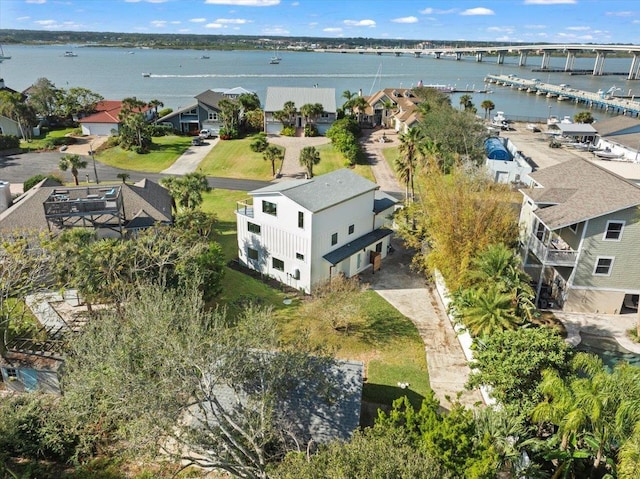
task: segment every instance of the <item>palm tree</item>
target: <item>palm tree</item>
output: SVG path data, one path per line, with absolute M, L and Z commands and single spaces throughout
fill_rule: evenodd
M 299 161 L 301 166 L 306 167 L 308 179 L 313 177 L 313 166 L 318 164 L 320 161 L 320 155 L 316 148 L 312 146 L 308 147 L 304 147 L 301 151 Z
M 459 104 L 460 104 L 462 109 L 467 110 L 471 109 L 473 106 L 472 99 L 471 95 L 465 94 L 461 96 L 459 100 Z
M 203 203 L 202 193 L 207 192 L 211 190 L 206 176 L 201 173 L 193 172 L 180 177 L 166 177 L 161 179 L 160 182 L 163 187 L 167 188 L 174 201 L 174 207 L 178 210 L 194 210 Z
M 286 101 L 283 106 L 283 111 L 284 115 L 287 119 L 287 124 L 290 126 L 294 124 L 297 111 L 295 104 L 293 101 Z
M 271 162 L 272 170 L 272 175 L 276 177 L 276 172 L 275 165 L 276 161 L 284 161 L 284 151 L 277 146 L 273 145 L 269 145 L 263 152 L 263 160 Z
M 352 100 L 351 107 L 352 111 L 357 112 L 358 123 L 362 123 L 362 116 L 365 112 L 369 105 L 366 99 L 362 96 L 358 96 Z
M 87 167 L 87 161 L 83 159 L 77 154 L 71 155 L 65 155 L 60 159 L 59 164 L 59 169 L 64 172 L 70 170 L 73 177 L 76 186 L 80 185 L 79 184 L 78 175 L 78 169 L 83 169 Z
M 383 107 L 383 111 L 382 124 L 386 127 L 390 126 L 387 124 L 389 115 L 389 111 L 395 108 L 395 103 L 391 100 L 387 98 L 387 99 L 383 101 L 382 105 Z
M 148 106 L 154 108 L 154 123 L 157 123 L 158 117 L 158 108 L 160 107 L 164 107 L 164 103 L 161 101 L 157 99 L 151 99 L 153 100 L 149 101 Z
M 483 108 L 485 112 L 485 117 L 483 118 L 487 119 L 489 115 L 490 111 L 491 111 L 495 108 L 495 104 L 490 100 L 484 100 L 481 104 L 481 108 Z
M 127 183 L 126 182 L 130 177 L 131 176 L 127 173 L 120 173 L 115 176 L 120 179 L 121 179 L 123 183 Z
M 342 93 L 341 97 L 347 100 L 343 103 L 342 107 L 345 112 L 348 110 L 350 114 L 351 113 L 352 107 L 352 102 L 357 93 L 349 91 L 350 90 L 346 90 Z
M 459 313 L 465 325 L 474 337 L 481 337 L 489 335 L 497 331 L 506 330 L 514 330 L 523 322 L 517 315 L 512 302 L 512 298 L 511 294 L 503 293 L 497 286 L 493 285 L 486 288 L 473 289 L 468 298 L 469 304 L 462 308 Z
M 409 129 L 406 133 L 400 135 L 399 157 L 395 161 L 396 170 L 400 178 L 405 183 L 405 196 L 407 200 L 413 200 L 415 192 L 414 187 L 414 177 L 418 159 L 419 145 L 423 139 L 422 131 L 414 127 Z

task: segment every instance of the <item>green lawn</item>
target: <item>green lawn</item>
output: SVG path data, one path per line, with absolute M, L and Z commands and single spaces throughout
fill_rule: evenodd
M 138 154 L 132 151 L 124 150 L 118 146 L 100 151 L 99 150 L 95 158 L 102 163 L 116 168 L 155 173 L 162 171 L 172 165 L 178 158 L 191 144 L 191 137 L 168 135 L 170 136 L 156 137 L 152 137 L 153 144 L 149 153 L 145 154 Z
M 398 157 L 399 153 L 398 147 L 389 147 L 384 149 L 383 148 L 382 153 L 385 159 L 392 169 L 394 172 L 395 170 L 395 161 Z
M 246 138 L 233 140 L 221 140 L 217 144 L 207 156 L 199 165 L 198 171 L 208 176 L 249 179 L 268 180 L 273 179 L 272 171 L 270 162 L 264 160 L 262 153 L 256 153 L 251 150 L 249 145 L 253 140 L 254 136 L 250 136 Z
M 390 404 L 396 398 L 407 395 L 417 407 L 430 389 L 424 345 L 413 323 L 373 291 L 364 291 L 351 297 L 352 304 L 346 306 L 347 310 L 354 311 L 357 318 L 347 332 L 334 330 L 328 323 L 318 319 L 319 311 L 332 310 L 336 306 L 304 296 L 288 294 L 278 287 L 272 287 L 248 275 L 227 267 L 222 292 L 218 303 L 226 307 L 230 315 L 235 315 L 243 305 L 251 301 L 273 307 L 280 323 L 283 340 L 292 340 L 304 330 L 309 334 L 309 341 L 323 345 L 335 351 L 338 358 L 360 360 L 365 363 L 367 380 L 364 390 L 364 399 L 375 403 Z M 237 244 L 235 214 L 236 201 L 247 198 L 246 192 L 233 191 L 216 189 L 204 195 L 203 211 L 216 213 L 218 220 L 218 238 L 227 260 L 237 259 Z M 403 390 L 396 385 L 400 382 L 410 382 L 410 389 Z M 284 298 L 294 299 L 291 305 L 283 305 Z
M 65 128 L 67 129 L 50 130 L 46 130 L 44 134 L 39 137 L 27 141 L 23 139 L 20 140 L 20 148 L 29 151 L 39 151 L 51 148 L 51 140 L 62 138 L 71 133 L 77 132 L 78 128 Z
M 348 165 L 342 154 L 337 151 L 331 144 L 325 144 L 317 147 L 316 148 L 320 154 L 321 159 L 318 165 L 314 166 L 313 172 L 315 176 L 320 175 L 343 168 L 348 167 Z M 375 182 L 375 178 L 369 165 L 356 165 L 353 169 L 354 172 L 370 180 Z

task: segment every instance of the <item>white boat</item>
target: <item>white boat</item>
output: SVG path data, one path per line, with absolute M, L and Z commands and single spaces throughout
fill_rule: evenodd
M 539 126 L 535 124 L 531 123 L 530 123 L 526 125 L 526 129 L 533 132 L 540 132 L 541 130 Z
M 66 51 L 63 56 L 66 57 L 77 57 L 78 55 L 72 51 Z
M 537 90 L 536 93 L 536 95 L 541 96 L 546 94 L 546 92 L 541 90 Z
M 611 151 L 607 147 L 607 149 L 600 151 L 593 151 L 592 153 L 599 158 L 604 159 L 618 159 L 622 158 L 623 155 L 619 153 L 615 153 Z
M 1 44 L 0 46 L 0 63 L 5 60 L 11 59 L 11 56 L 5 54 L 3 50 Z
M 281 58 L 277 56 L 272 56 L 269 62 L 271 64 L 279 64 L 281 60 Z
M 557 98 L 557 101 L 565 101 L 569 99 L 569 97 L 563 95 L 559 95 Z
M 508 122 L 504 114 L 505 113 L 501 111 L 497 111 L 491 122 L 491 125 L 497 127 L 501 128 L 503 130 L 507 130 L 509 129 Z
M 151 73 L 147 72 L 143 72 L 142 75 L 143 77 L 147 78 L 151 76 Z
M 564 116 L 560 123 L 565 124 L 572 124 L 573 122 L 571 116 Z
M 560 121 L 558 117 L 553 115 L 551 115 L 547 120 L 547 125 L 555 125 L 559 123 Z

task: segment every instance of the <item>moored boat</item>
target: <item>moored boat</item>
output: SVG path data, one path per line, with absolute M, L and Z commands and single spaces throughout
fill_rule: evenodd
M 75 52 L 71 51 L 66 51 L 63 56 L 66 57 L 76 57 L 78 56 Z

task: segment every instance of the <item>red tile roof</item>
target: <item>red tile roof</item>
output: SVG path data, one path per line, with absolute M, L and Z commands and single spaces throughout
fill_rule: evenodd
M 79 120 L 80 123 L 107 123 L 120 124 L 119 115 L 122 109 L 122 101 L 116 100 L 102 100 L 96 104 L 96 112 Z M 146 111 L 151 107 L 145 107 L 139 111 Z

